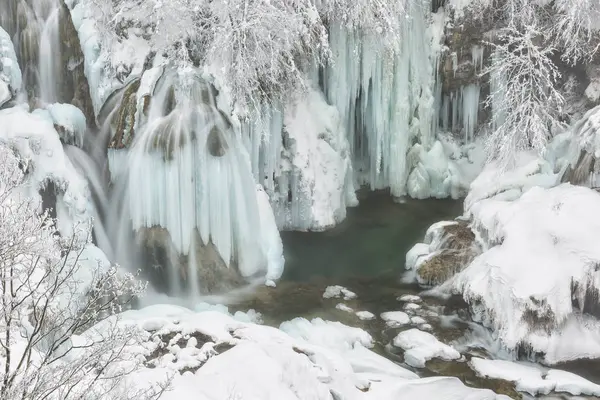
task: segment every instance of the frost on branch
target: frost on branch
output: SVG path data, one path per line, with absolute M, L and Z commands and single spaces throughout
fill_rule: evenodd
M 84 261 L 93 245 L 77 241 L 78 231 L 68 238 L 60 236 L 53 221 L 46 213 L 38 214 L 38 205 L 31 199 L 22 197 L 19 186 L 24 182 L 24 164 L 6 142 L 0 144 L 0 224 L 0 399 L 99 399 L 152 398 L 159 391 L 133 391 L 120 385 L 129 374 L 138 368 L 138 361 L 130 356 L 127 348 L 139 342 L 135 331 L 121 328 L 116 317 L 106 318 L 117 313 L 143 291 L 143 286 L 135 281 L 134 277 L 102 264 L 90 265 Z M 100 321 L 104 321 L 102 331 L 90 327 Z M 89 235 L 89 227 L 80 228 Z
M 329 30 L 335 24 L 350 30 L 376 35 L 382 50 L 399 50 L 403 23 L 410 0 L 362 0 L 358 1 L 340 0 L 287 0 L 279 1 L 257 0 L 225 0 L 221 1 L 189 0 L 148 1 L 155 6 L 139 7 L 139 1 L 127 0 L 70 0 L 83 4 L 90 4 L 102 38 L 100 48 L 111 49 L 108 53 L 108 68 L 119 69 L 120 42 L 148 42 L 151 56 L 163 56 L 180 66 L 205 66 L 231 89 L 231 93 L 241 110 L 257 109 L 264 105 L 283 104 L 289 96 L 309 87 L 308 77 L 314 69 L 331 61 Z
M 499 159 L 503 165 L 513 165 L 515 155 L 519 150 L 534 149 L 543 151 L 551 134 L 551 128 L 559 124 L 560 112 L 564 99 L 555 86 L 561 74 L 551 59 L 556 49 L 542 44 L 541 33 L 533 25 L 522 31 L 510 27 L 502 30 L 499 36 L 499 44 L 494 45 L 495 50 L 492 63 L 487 72 L 491 75 L 492 91 L 487 102 L 493 109 L 492 124 L 495 128 L 488 140 L 488 154 Z

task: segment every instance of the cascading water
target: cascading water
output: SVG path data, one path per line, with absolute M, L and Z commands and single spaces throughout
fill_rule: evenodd
M 61 10 L 60 0 L 37 0 L 23 1 L 7 0 L 0 3 L 0 24 L 11 36 L 19 62 L 24 72 L 24 84 L 30 101 L 45 104 L 53 103 L 59 101 L 58 89 L 63 73 L 61 69 L 61 51 L 59 35 L 59 17 Z

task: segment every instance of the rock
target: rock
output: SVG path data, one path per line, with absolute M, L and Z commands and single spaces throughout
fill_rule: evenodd
M 431 241 L 437 249 L 416 266 L 417 270 L 417 279 L 419 283 L 426 285 L 437 285 L 444 282 L 455 274 L 463 269 L 472 261 L 479 251 L 474 234 L 468 225 L 462 221 L 458 221 L 454 223 L 440 225 L 437 229 L 427 232 L 426 241 Z
M 197 272 L 199 290 L 203 293 L 221 293 L 241 286 L 246 283 L 237 270 L 236 263 L 232 261 L 229 266 L 225 263 L 212 243 L 204 244 L 197 231 L 194 238 L 196 251 L 193 258 L 188 255 L 181 254 L 176 250 L 169 233 L 165 228 L 159 227 L 145 228 L 137 232 L 137 238 L 142 248 L 144 264 L 150 267 L 145 271 L 157 286 L 165 290 L 175 287 L 175 282 L 170 282 L 173 275 L 170 271 L 174 270 L 178 271 L 177 275 L 181 283 L 181 287 L 189 289 L 190 285 L 188 273 L 191 260 L 195 260 Z
M 62 58 L 61 63 L 63 71 L 69 71 L 62 76 L 63 81 L 59 88 L 59 102 L 72 104 L 81 110 L 85 116 L 88 126 L 92 128 L 96 126 L 96 121 L 88 83 L 84 70 L 84 57 L 78 35 L 78 33 L 73 24 L 70 12 L 64 2 L 60 1 L 61 7 L 59 17 L 59 34 L 61 46 L 61 52 Z

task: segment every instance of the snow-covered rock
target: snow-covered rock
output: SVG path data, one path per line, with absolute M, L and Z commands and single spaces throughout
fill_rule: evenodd
M 335 285 L 333 286 L 328 286 L 323 294 L 323 298 L 327 299 L 334 298 L 342 298 L 345 300 L 349 300 L 354 299 L 358 296 L 355 293 L 342 286 Z
M 426 362 L 432 359 L 437 358 L 448 361 L 460 359 L 461 357 L 460 353 L 452 347 L 441 342 L 431 334 L 417 329 L 411 329 L 406 331 L 401 332 L 394 338 L 393 342 L 394 346 L 399 347 L 405 350 L 404 355 L 404 359 L 407 364 L 419 368 L 424 368 Z
M 408 314 L 404 312 L 400 311 L 391 311 L 389 312 L 383 312 L 380 316 L 386 323 L 390 327 L 394 328 L 401 327 L 405 325 L 410 324 L 410 318 Z
M 537 365 L 532 365 L 500 360 L 488 360 L 475 357 L 470 360 L 469 364 L 474 371 L 479 375 L 485 377 L 510 381 L 516 383 L 516 390 L 534 395 L 547 394 L 551 392 L 568 393 L 575 396 L 583 395 L 594 396 L 600 396 L 600 385 L 595 384 L 577 375 L 566 371 L 543 368 Z
M 485 234 L 488 249 L 446 284 L 453 291 L 462 294 L 467 302 L 471 304 L 475 315 L 481 322 L 493 328 L 506 348 L 514 350 L 522 346 L 538 353 L 544 353 L 546 362 L 552 363 L 584 357 L 600 357 L 600 321 L 596 320 L 597 300 L 600 278 L 597 267 L 600 263 L 600 254 L 595 239 L 600 233 L 600 220 L 592 210 L 600 208 L 600 194 L 590 189 L 563 184 L 553 188 L 534 187 L 525 192 L 519 199 L 511 201 L 494 198 L 480 201 L 471 208 L 474 225 Z
M 150 387 L 166 377 L 172 376 L 171 389 L 163 395 L 168 400 L 200 399 L 205 400 L 225 400 L 233 398 L 298 400 L 302 399 L 329 400 L 333 397 L 351 400 L 381 400 L 412 399 L 416 395 L 425 398 L 441 398 L 447 400 L 480 400 L 506 399 L 487 390 L 469 388 L 455 378 L 433 378 L 419 379 L 416 374 L 373 352 L 364 346 L 371 346 L 371 339 L 365 331 L 318 319 L 310 321 L 300 318 L 283 323 L 280 330 L 237 320 L 226 314 L 213 311 L 195 313 L 180 307 L 157 305 L 142 310 L 125 312 L 121 317 L 121 323 L 138 330 L 147 338 L 147 342 L 127 350 L 147 360 L 152 358 L 152 364 L 143 367 L 127 378 L 126 383 L 140 389 Z
M 358 318 L 362 320 L 371 320 L 375 319 L 375 315 L 372 313 L 368 311 L 358 311 L 355 313 Z

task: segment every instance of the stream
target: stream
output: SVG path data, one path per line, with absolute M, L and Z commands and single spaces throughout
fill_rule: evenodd
M 423 376 L 456 376 L 469 386 L 487 388 L 516 399 L 528 399 L 535 398 L 516 391 L 513 382 L 478 377 L 464 361 L 429 360 L 425 369 L 415 369 L 404 363 L 402 350 L 390 345 L 393 338 L 400 332 L 414 326 L 391 328 L 380 318 L 381 313 L 402 310 L 406 303 L 398 300 L 402 295 L 418 295 L 424 291 L 418 285 L 403 283 L 401 279 L 406 251 L 423 238 L 428 227 L 434 222 L 456 218 L 462 213 L 462 202 L 449 200 L 410 200 L 396 204 L 386 192 L 360 192 L 360 206 L 348 210 L 347 219 L 337 227 L 324 232 L 282 232 L 287 266 L 284 275 L 275 288 L 261 286 L 251 293 L 229 304 L 230 309 L 244 311 L 251 308 L 261 313 L 264 324 L 276 326 L 295 317 L 314 318 L 341 322 L 346 325 L 363 329 L 371 334 L 375 343 L 374 351 Z M 471 321 L 465 303 L 460 299 L 452 298 L 446 301 L 432 297 L 423 296 L 418 310 L 406 311 L 409 315 L 423 317 L 431 327 L 431 331 L 439 340 L 456 348 L 468 359 L 472 356 L 494 359 L 511 359 L 495 346 L 490 331 Z M 581 360 L 556 366 L 577 374 L 595 383 L 600 383 L 600 361 Z M 322 297 L 326 287 L 338 284 L 356 293 L 357 298 L 349 300 Z M 356 315 L 356 311 L 369 311 L 376 316 L 371 320 L 362 320 Z M 556 395 L 534 397 L 548 399 L 572 399 L 576 396 Z M 336 308 L 341 303 L 353 310 Z M 590 396 L 577 398 L 596 399 Z

